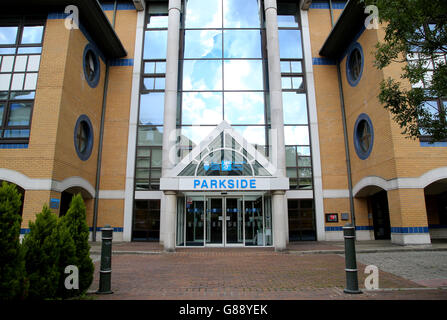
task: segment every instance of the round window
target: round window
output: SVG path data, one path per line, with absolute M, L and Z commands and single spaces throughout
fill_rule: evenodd
M 81 115 L 78 120 L 75 127 L 74 138 L 74 143 L 76 151 L 80 159 L 84 161 L 90 157 L 92 151 L 93 143 L 93 130 L 92 125 L 89 119 L 86 115 Z
M 347 77 L 348 81 L 351 86 L 356 86 L 359 82 L 362 76 L 363 68 L 364 61 L 362 47 L 357 43 L 352 46 L 349 52 L 346 63 Z
M 373 128 L 372 123 L 369 117 L 365 114 L 361 114 L 357 120 L 355 125 L 354 132 L 354 143 L 356 152 L 360 159 L 364 160 L 368 158 L 372 150 L 374 137 Z
M 95 88 L 99 82 L 100 70 L 100 64 L 98 56 L 93 48 L 89 43 L 84 50 L 83 61 L 84 72 L 85 78 L 88 83 L 90 87 Z

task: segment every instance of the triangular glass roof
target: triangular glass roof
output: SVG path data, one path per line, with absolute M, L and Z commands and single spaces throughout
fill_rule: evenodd
M 225 121 L 223 121 L 197 146 L 173 169 L 166 175 L 171 177 L 218 176 L 249 176 L 270 177 L 275 175 L 276 169 L 266 158 L 249 143 Z

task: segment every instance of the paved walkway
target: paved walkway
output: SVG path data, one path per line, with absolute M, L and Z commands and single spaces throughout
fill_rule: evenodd
M 325 242 L 290 244 L 286 253 L 277 253 L 271 248 L 239 248 L 235 249 L 225 248 L 178 248 L 175 253 L 165 253 L 157 243 L 114 243 L 112 262 L 112 295 L 95 295 L 95 299 L 150 299 L 189 300 L 254 299 L 276 300 L 289 299 L 293 300 L 302 299 L 447 299 L 447 289 L 432 289 L 434 283 L 426 283 L 412 280 L 393 270 L 384 268 L 376 263 L 379 267 L 380 291 L 366 291 L 361 295 L 347 295 L 342 292 L 345 285 L 344 256 L 338 252 L 343 249 L 343 243 Z M 447 250 L 445 243 L 433 245 L 429 248 L 412 248 L 396 246 L 386 243 L 375 242 L 358 244 L 356 250 L 374 250 L 370 257 L 358 253 L 359 283 L 362 289 L 365 276 L 363 270 L 376 253 L 392 255 L 397 249 L 402 256 L 395 260 L 403 260 L 406 254 L 422 253 L 439 256 L 435 250 Z M 92 244 L 92 255 L 95 261 L 95 277 L 90 292 L 97 291 L 99 278 L 99 262 L 100 244 Z M 380 256 L 380 262 L 388 259 Z

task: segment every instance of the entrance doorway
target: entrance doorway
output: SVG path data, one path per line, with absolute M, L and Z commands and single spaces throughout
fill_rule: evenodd
M 194 246 L 227 247 L 234 246 L 259 246 L 272 245 L 271 214 L 271 208 L 266 208 L 271 205 L 270 197 L 266 195 L 235 195 L 221 196 L 205 195 L 201 196 L 195 195 L 187 196 L 180 198 L 178 202 L 177 223 L 177 246 Z
M 389 212 L 388 204 L 387 191 L 380 191 L 370 197 L 370 203 L 373 215 L 374 235 L 376 240 L 387 240 L 391 239 L 391 232 Z

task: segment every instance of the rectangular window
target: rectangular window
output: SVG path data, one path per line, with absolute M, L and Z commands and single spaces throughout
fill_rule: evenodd
M 28 143 L 30 134 L 30 128 L 39 68 L 41 58 L 42 44 L 44 32 L 44 22 L 29 21 L 22 19 L 21 23 L 6 25 L 0 25 L 0 143 L 5 144 Z

